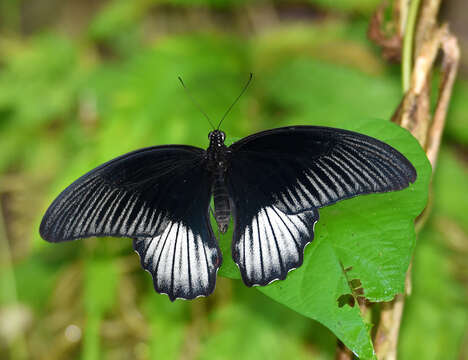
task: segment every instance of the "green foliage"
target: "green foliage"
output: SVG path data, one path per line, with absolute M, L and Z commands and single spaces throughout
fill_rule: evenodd
M 257 358 L 334 359 L 336 335 L 364 359 L 373 357 L 369 333 L 371 319 L 361 317 L 358 307 L 337 301 L 345 294 L 355 296 L 349 284 L 359 278 L 365 297 L 373 301 L 387 301 L 403 289 L 403 279 L 415 243 L 411 222 L 424 205 L 429 169 L 412 137 L 387 121 L 400 100 L 399 72 L 382 62 L 365 37 L 367 22 L 354 15 L 369 15 L 376 5 L 376 0 L 342 1 L 314 0 L 309 3 L 323 11 L 330 11 L 334 20 L 286 21 L 262 29 L 262 18 L 245 16 L 246 5 L 239 1 L 114 0 L 88 16 L 89 26 L 73 37 L 53 29 L 22 37 L 2 37 L 0 48 L 0 190 L 14 262 L 14 277 L 2 271 L 0 281 L 17 285 L 16 299 L 34 311 L 34 321 L 27 335 L 31 349 L 30 358 L 114 358 L 113 354 L 129 358 Z M 188 99 L 176 78 L 180 75 L 213 122 L 217 122 L 253 71 L 254 83 L 222 125 L 230 142 L 266 128 L 296 124 L 337 126 L 361 131 L 385 140 L 406 154 L 418 168 L 418 182 L 405 191 L 358 197 L 321 209 L 314 242 L 307 247 L 304 266 L 290 273 L 287 279 L 257 290 L 247 288 L 238 281 L 219 277 L 216 292 L 207 299 L 170 303 L 166 296 L 155 294 L 148 274 L 140 270 L 138 256 L 131 253 L 131 241 L 124 239 L 94 239 L 57 245 L 45 243 L 37 234 L 38 223 L 47 205 L 61 190 L 86 171 L 127 151 L 156 144 L 185 143 L 206 148 L 209 124 Z M 442 152 L 434 181 L 434 211 L 416 249 L 414 272 L 414 292 L 405 311 L 400 350 L 401 357 L 455 358 L 466 326 L 466 308 L 459 279 L 467 279 L 462 259 L 464 249 L 455 251 L 448 244 L 461 243 L 452 236 L 467 236 L 465 190 L 468 178 L 462 156 L 453 150 Z M 456 87 L 447 130 L 448 139 L 466 145 L 466 86 L 461 81 Z M 221 237 L 225 264 L 219 274 L 238 278 L 238 271 L 229 256 L 231 234 Z M 73 322 L 84 329 L 82 341 L 67 348 L 62 345 L 64 329 Z M 216 28 L 217 21 L 231 15 L 242 25 L 236 30 Z M 27 202 L 21 207 L 33 221 L 23 219 L 12 206 L 18 194 Z M 13 228 L 30 229 L 33 245 Z M 261 30 L 246 37 L 245 22 Z M 248 5 L 249 14 L 256 14 L 256 6 Z M 1 305 L 15 297 L 2 296 Z M 12 5 L 10 14 L 22 10 Z M 123 332 L 117 337 L 109 328 Z
M 115 0 L 109 2 L 97 15 L 90 25 L 89 32 L 91 37 L 96 40 L 103 40 L 111 38 L 132 30 L 145 13 L 151 3 L 150 1 L 133 1 L 131 2 L 119 0 Z
M 77 60 L 74 45 L 67 39 L 53 35 L 45 35 L 31 39 L 28 47 L 13 52 L 4 59 L 6 69 L 1 71 L 0 104 L 3 114 L 8 115 L 7 119 L 2 122 L 2 127 L 9 123 L 15 123 L 16 126 L 39 125 L 51 120 L 62 119 L 70 114 L 76 94 L 75 90 L 79 79 L 80 73 L 76 71 Z
M 4 69 L 0 68 L 0 130 L 2 134 L 2 141 L 0 141 L 0 171 L 4 170 L 10 166 L 16 165 L 26 157 L 29 157 L 31 142 L 40 132 L 43 127 L 53 123 L 59 124 L 72 115 L 82 72 L 77 63 L 76 50 L 69 40 L 53 35 L 48 34 L 31 39 L 27 47 L 17 49 L 4 58 L 5 64 Z M 31 146 L 39 146 L 42 144 L 36 140 Z
M 274 108 L 266 109 L 265 117 L 273 117 L 291 124 L 307 124 L 337 126 L 344 124 L 350 126 L 363 119 L 372 118 L 389 119 L 399 97 L 398 83 L 388 78 L 371 76 L 347 67 L 334 65 L 298 57 L 276 65 L 269 71 L 262 73 L 261 80 L 263 84 L 267 78 L 265 93 L 267 97 L 266 104 L 275 104 Z M 284 91 L 285 86 L 292 91 Z

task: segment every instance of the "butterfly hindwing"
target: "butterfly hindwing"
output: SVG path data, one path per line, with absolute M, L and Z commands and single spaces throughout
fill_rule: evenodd
M 251 201 L 239 207 L 240 203 L 236 203 L 234 212 L 235 226 L 232 247 L 232 255 L 240 270 L 244 283 L 248 286 L 264 286 L 277 279 L 285 279 L 288 272 L 302 265 L 305 246 L 313 240 L 314 234 L 314 226 L 319 217 L 317 209 L 312 209 L 293 214 L 285 212 L 275 203 L 266 204 L 260 200 L 265 199 L 260 195 L 249 194 Z M 256 209 L 251 212 L 245 211 L 245 207 Z M 256 206 L 252 206 L 256 202 Z
M 199 296 L 205 296 L 213 292 L 216 280 L 217 271 L 221 263 L 221 255 L 210 224 L 206 223 L 199 227 L 193 225 L 197 223 L 186 219 L 193 226 L 189 226 L 182 221 L 173 222 L 168 225 L 163 232 L 154 237 L 140 238 L 134 239 L 133 246 L 140 256 L 141 266 L 152 275 L 154 287 L 157 292 L 167 294 L 171 300 L 178 298 L 193 299 Z
M 361 194 L 384 192 L 403 189 L 416 180 L 416 171 L 409 161 L 394 148 L 378 140 L 361 134 L 338 129 L 308 126 L 299 126 L 270 130 L 249 136 L 231 145 L 227 181 L 234 208 L 233 212 L 235 227 L 232 249 L 233 257 L 238 266 L 247 285 L 264 285 L 276 279 L 284 279 L 288 271 L 302 264 L 302 252 L 306 244 L 313 240 L 313 225 L 318 219 L 318 208 Z
M 152 274 L 156 291 L 168 294 L 171 299 L 180 298 L 194 298 L 198 296 L 210 294 L 214 289 L 217 270 L 221 263 L 221 254 L 209 222 L 209 203 L 211 195 L 212 179 L 205 165 L 204 150 L 188 146 L 161 146 L 143 149 L 124 155 L 100 166 L 80 178 L 63 191 L 47 210 L 40 227 L 41 236 L 51 242 L 67 241 L 92 236 L 113 236 L 134 238 L 134 247 L 141 257 L 142 266 Z

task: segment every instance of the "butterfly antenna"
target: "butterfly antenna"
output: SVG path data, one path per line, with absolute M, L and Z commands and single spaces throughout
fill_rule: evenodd
M 249 79 L 248 80 L 241 92 L 235 100 L 227 110 L 219 123 L 217 129 L 219 130 L 220 127 L 223 121 L 234 106 L 245 92 L 249 86 L 253 77 L 253 73 L 250 73 Z
M 189 98 L 197 109 L 204 115 L 213 129 L 215 129 L 214 125 L 213 124 L 208 116 L 203 110 L 201 107 L 195 100 L 192 96 L 190 92 L 184 83 L 181 77 L 179 75 L 178 78 L 183 87 L 187 94 Z

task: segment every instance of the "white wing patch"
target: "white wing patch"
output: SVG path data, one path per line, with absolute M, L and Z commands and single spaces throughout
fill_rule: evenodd
M 300 266 L 303 261 L 303 254 L 305 246 L 313 240 L 313 231 L 315 223 L 318 219 L 318 211 L 314 209 L 295 214 L 285 214 L 277 206 L 273 205 L 268 207 L 262 207 L 252 219 L 250 224 L 245 224 L 245 230 L 238 236 L 234 236 L 235 240 L 233 244 L 233 258 L 239 267 L 243 279 L 247 286 L 266 285 L 277 279 L 285 279 L 288 272 Z
M 141 238 L 134 239 L 134 249 L 140 256 L 142 267 L 152 275 L 156 292 L 167 294 L 172 301 L 178 298 L 191 299 L 201 296 L 207 296 L 214 290 L 217 271 L 221 263 L 221 256 L 214 239 L 207 240 L 180 222 L 170 222 L 162 233 L 155 237 Z

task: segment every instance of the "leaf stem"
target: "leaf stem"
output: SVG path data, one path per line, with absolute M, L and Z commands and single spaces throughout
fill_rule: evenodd
M 402 64 L 402 82 L 403 92 L 405 93 L 409 90 L 411 74 L 412 67 L 413 53 L 414 35 L 416 23 L 420 0 L 412 0 L 410 6 L 406 27 L 403 41 Z

